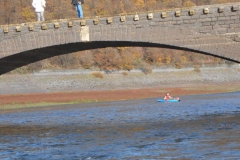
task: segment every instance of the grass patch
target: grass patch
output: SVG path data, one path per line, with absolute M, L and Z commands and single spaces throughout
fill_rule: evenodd
M 85 100 L 79 100 L 68 102 L 48 102 L 32 103 L 26 103 L 22 104 L 18 103 L 14 103 L 14 102 L 10 104 L 4 104 L 0 106 L 0 110 L 18 109 L 28 108 L 41 107 L 54 106 L 59 105 L 70 104 L 74 104 L 89 103 L 93 103 L 100 102 L 99 100 L 95 99 L 89 99 Z
M 45 102 L 40 102 L 42 103 L 31 103 L 19 104 L 15 103 L 9 104 L 1 105 L 0 110 L 16 109 L 27 108 L 36 107 L 47 106 L 51 106 L 61 104 L 65 104 L 63 103 L 55 103 L 51 102 L 53 103 L 47 102 L 49 103 Z

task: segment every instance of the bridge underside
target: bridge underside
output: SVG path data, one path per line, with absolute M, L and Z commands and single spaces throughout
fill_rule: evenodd
M 161 44 L 142 42 L 130 42 L 114 41 L 116 42 L 110 41 L 98 41 L 94 42 L 83 42 L 66 44 L 62 45 L 52 46 L 49 47 L 32 50 L 20 53 L 0 59 L 0 75 L 2 75 L 13 70 L 26 65 L 42 60 L 56 56 L 67 54 L 79 51 L 89 50 L 93 49 L 111 47 L 156 47 L 163 48 L 176 49 L 181 50 L 190 51 L 207 55 L 210 55 L 224 59 L 239 63 L 240 62 L 229 59 L 228 58 L 210 54 L 206 52 L 193 50 L 194 49 L 185 48 L 174 46 L 170 46 Z

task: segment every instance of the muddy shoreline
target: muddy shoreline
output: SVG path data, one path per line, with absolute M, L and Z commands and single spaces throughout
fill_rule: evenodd
M 61 109 L 59 110 L 65 109 L 70 107 L 64 104 L 92 103 L 100 102 L 121 101 L 142 99 L 155 98 L 162 98 L 166 91 L 169 91 L 173 96 L 177 96 L 182 95 L 179 97 L 186 95 L 206 94 L 223 93 L 237 91 L 239 91 L 240 86 L 237 82 L 236 84 L 230 83 L 232 84 L 222 84 L 212 86 L 204 85 L 200 85 L 197 87 L 192 87 L 164 88 L 138 89 L 132 90 L 105 91 L 100 91 L 78 92 L 74 92 L 65 93 L 67 92 L 57 93 L 42 93 L 15 95 L 0 95 L 0 102 L 1 100 L 0 110 L 1 114 L 11 113 L 18 112 L 33 112 L 43 110 L 52 110 Z

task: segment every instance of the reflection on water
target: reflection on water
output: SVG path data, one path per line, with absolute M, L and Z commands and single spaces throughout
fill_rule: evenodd
M 135 101 L 113 102 L 104 103 L 86 104 L 70 105 L 60 106 L 60 110 L 51 109 L 45 108 L 38 111 L 20 112 L 16 113 L 0 114 L 0 159 L 6 160 L 11 159 L 91 159 L 171 159 L 175 158 L 180 159 L 238 159 L 240 155 L 240 93 L 228 93 L 223 94 L 192 96 L 181 97 L 182 101 L 175 103 L 158 103 L 156 99 L 151 99 Z

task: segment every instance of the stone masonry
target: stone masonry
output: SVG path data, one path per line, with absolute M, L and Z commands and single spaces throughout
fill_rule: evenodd
M 178 49 L 194 51 L 199 53 L 211 55 L 240 63 L 240 3 L 229 3 L 227 4 L 221 4 L 205 6 L 199 6 L 188 8 L 176 9 L 161 11 L 151 11 L 143 13 L 137 13 L 124 15 L 120 15 L 112 17 L 98 17 L 82 19 L 74 19 L 58 20 L 49 22 L 35 23 L 28 23 L 12 25 L 0 26 L 0 75 L 19 67 L 40 60 L 54 56 L 64 54 L 71 53 L 75 51 L 107 47 L 126 46 L 164 47 Z

